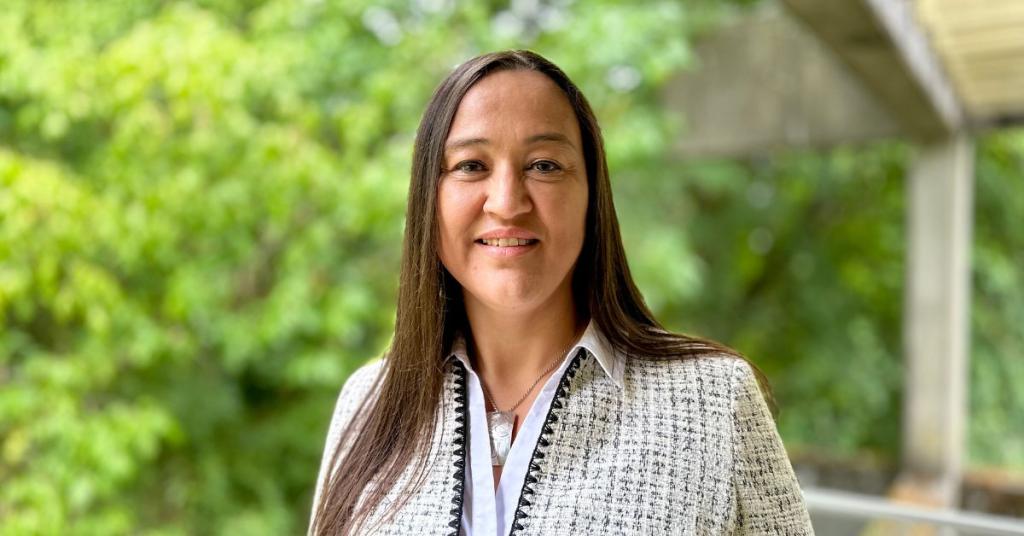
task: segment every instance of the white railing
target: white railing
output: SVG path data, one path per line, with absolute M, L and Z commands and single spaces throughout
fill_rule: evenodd
M 955 530 L 959 535 L 1012 536 L 1024 536 L 1024 519 L 1020 519 L 949 509 L 934 509 L 893 502 L 880 497 L 824 489 L 804 488 L 804 496 L 812 516 L 817 513 L 835 516 L 862 519 L 889 519 L 907 522 L 926 523 Z

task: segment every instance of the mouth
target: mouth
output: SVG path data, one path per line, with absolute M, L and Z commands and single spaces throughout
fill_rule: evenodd
M 501 238 L 499 239 L 479 239 L 475 240 L 475 243 L 493 247 L 505 248 L 524 247 L 533 245 L 539 242 L 539 240 L 535 239 Z
M 508 259 L 528 255 L 539 247 L 539 240 L 535 239 L 505 238 L 498 239 L 479 239 L 475 240 L 475 244 L 481 247 L 485 254 L 494 258 L 501 259 Z

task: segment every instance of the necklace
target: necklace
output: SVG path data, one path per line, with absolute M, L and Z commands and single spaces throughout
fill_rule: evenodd
M 516 419 L 515 411 L 536 387 L 540 380 L 553 371 L 561 361 L 559 358 L 565 355 L 578 339 L 579 332 L 577 331 L 569 345 L 560 354 L 555 357 L 550 365 L 533 383 L 518 401 L 510 408 L 504 411 L 500 410 L 494 401 L 483 381 L 480 382 L 487 400 L 494 409 L 486 414 L 491 447 L 491 458 L 492 466 L 503 466 L 511 446 L 512 434 Z

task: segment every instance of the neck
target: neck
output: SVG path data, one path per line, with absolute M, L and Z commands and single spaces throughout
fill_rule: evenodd
M 466 339 L 474 369 L 491 390 L 494 397 L 505 399 L 509 395 L 520 394 L 569 349 L 582 333 L 586 320 L 578 316 L 570 294 L 562 299 L 537 310 L 513 314 L 486 309 L 467 301 L 466 310 L 472 336 Z

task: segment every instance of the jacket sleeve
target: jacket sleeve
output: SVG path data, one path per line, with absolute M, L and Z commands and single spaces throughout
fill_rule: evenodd
M 335 451 L 338 447 L 338 442 L 344 429 L 352 419 L 356 411 L 373 386 L 383 364 L 382 360 L 375 360 L 364 365 L 351 374 L 340 391 L 333 413 L 329 427 L 314 491 L 310 517 L 309 530 L 311 531 L 321 491 Z
M 803 496 L 771 414 L 758 386 L 757 380 L 751 367 L 746 361 L 737 359 L 733 371 L 733 438 L 734 457 L 733 486 L 736 504 L 736 535 L 814 535 L 813 530 Z

